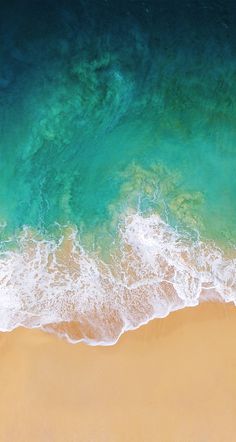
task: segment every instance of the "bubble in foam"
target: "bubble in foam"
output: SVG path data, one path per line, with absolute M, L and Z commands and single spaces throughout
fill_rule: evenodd
M 72 342 L 84 341 L 92 345 L 100 344 L 107 345 L 115 343 L 121 334 L 126 330 L 135 328 L 155 317 L 163 317 L 177 309 L 196 305 L 203 299 L 213 298 L 236 302 L 236 257 L 228 257 L 212 243 L 191 240 L 171 227 L 157 215 L 145 217 L 137 213 L 126 216 L 119 232 L 120 241 L 116 251 L 111 257 L 109 263 L 105 263 L 98 254 L 86 251 L 79 242 L 77 232 L 72 229 L 66 229 L 59 242 L 50 241 L 38 238 L 26 227 L 18 239 L 19 247 L 15 250 L 8 250 L 0 255 L 0 308 L 1 312 L 0 327 L 2 331 L 12 330 L 20 325 L 27 327 L 40 327 L 65 337 Z

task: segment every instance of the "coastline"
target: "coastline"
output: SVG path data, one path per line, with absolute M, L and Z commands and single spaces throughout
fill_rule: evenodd
M 0 374 L 1 394 L 0 411 L 2 416 L 0 426 L 0 440 L 4 442 L 32 440 L 37 441 L 116 442 L 131 441 L 196 442 L 208 440 L 212 442 L 235 440 L 236 380 L 236 310 L 234 304 L 214 303 L 208 302 L 193 308 L 188 308 L 174 312 L 164 319 L 156 319 L 135 331 L 125 333 L 113 347 L 90 347 L 83 344 L 72 345 L 40 330 L 29 330 L 21 328 L 9 333 L 1 333 L 0 338 L 1 357 Z
M 171 312 L 184 308 L 198 305 L 200 301 L 209 300 L 230 302 L 235 300 L 235 271 L 236 267 L 235 248 L 230 257 L 213 242 L 193 241 L 161 219 L 159 215 L 153 214 L 146 217 L 136 213 L 126 217 L 122 228 L 119 232 L 120 243 L 108 262 L 102 259 L 98 252 L 84 250 L 74 229 L 69 227 L 59 241 L 36 238 L 27 227 L 19 239 L 19 248 L 5 252 L 0 261 L 0 270 L 1 288 L 0 309 L 3 313 L 0 318 L 0 331 L 10 331 L 20 326 L 31 328 L 40 328 L 66 334 L 70 342 L 83 341 L 91 345 L 114 345 L 125 331 L 134 330 L 156 318 L 164 318 Z

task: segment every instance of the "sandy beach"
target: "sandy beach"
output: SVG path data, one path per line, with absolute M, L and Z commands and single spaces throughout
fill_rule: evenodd
M 78 442 L 217 442 L 235 441 L 236 425 L 236 309 L 233 305 L 207 303 L 193 309 L 187 309 L 173 313 L 167 318 L 154 321 L 136 331 L 126 333 L 114 347 L 89 347 L 83 344 L 72 345 L 44 332 L 37 330 L 19 329 L 10 333 L 1 334 L 0 339 L 1 362 L 0 367 L 0 388 L 1 393 L 0 406 L 0 442 L 7 442 Z

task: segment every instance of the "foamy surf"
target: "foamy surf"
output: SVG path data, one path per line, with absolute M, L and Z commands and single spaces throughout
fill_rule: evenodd
M 125 331 L 137 328 L 153 319 L 167 316 L 170 312 L 189 306 L 196 306 L 201 301 L 212 299 L 236 303 L 236 263 L 235 250 L 229 257 L 213 243 L 200 240 L 194 240 L 171 227 L 157 215 L 146 216 L 136 213 L 125 217 L 119 231 L 119 246 L 110 258 L 110 262 L 105 262 L 98 253 L 87 252 L 81 245 L 76 230 L 66 229 L 59 242 L 36 238 L 29 228 L 25 228 L 18 240 L 18 249 L 1 252 L 0 267 L 0 331 L 9 331 L 20 326 L 31 328 L 38 327 L 64 337 L 74 343 L 83 341 L 91 345 L 113 345 Z

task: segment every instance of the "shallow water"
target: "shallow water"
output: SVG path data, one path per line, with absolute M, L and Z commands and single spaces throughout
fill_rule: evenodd
M 171 310 L 198 303 L 204 291 L 212 289 L 211 296 L 235 301 L 236 187 L 235 169 L 236 163 L 236 53 L 236 9 L 232 2 L 180 2 L 48 1 L 42 2 L 15 2 L 11 8 L 6 3 L 1 17 L 0 126 L 0 169 L 1 271 L 0 303 L 4 318 L 0 329 L 8 330 L 22 323 L 29 327 L 75 320 L 87 340 L 113 343 L 124 329 L 135 327 L 155 316 L 164 316 Z

